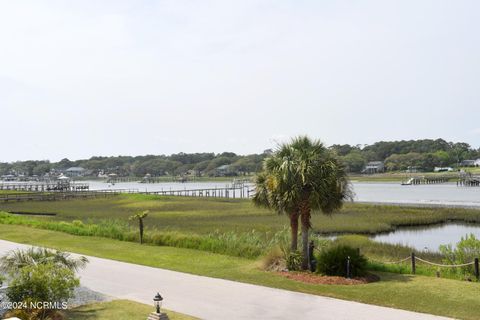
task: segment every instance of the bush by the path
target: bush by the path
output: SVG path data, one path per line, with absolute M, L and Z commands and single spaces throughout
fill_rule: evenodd
M 359 253 L 357 249 L 352 247 L 341 245 L 336 245 L 322 251 L 318 257 L 317 266 L 317 272 L 325 275 L 334 276 L 340 276 L 347 277 L 347 260 L 350 259 L 350 272 L 352 277 L 362 276 L 366 274 L 367 265 L 367 261 L 365 257 Z

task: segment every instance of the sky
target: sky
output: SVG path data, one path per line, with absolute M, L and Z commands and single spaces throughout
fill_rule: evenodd
M 480 148 L 480 1 L 404 0 L 399 1 L 247 0 L 191 1 L 183 0 L 102 0 L 42 1 L 0 0 L 0 128 L 2 135 L 0 161 L 77 159 L 95 156 L 161 154 L 184 152 L 216 152 L 231 151 L 240 154 L 259 153 L 296 135 L 305 134 L 331 144 L 368 144 L 382 140 L 433 138 L 467 142 Z

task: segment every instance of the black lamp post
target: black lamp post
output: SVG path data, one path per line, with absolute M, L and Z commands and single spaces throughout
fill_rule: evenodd
M 163 297 L 158 293 L 157 293 L 154 298 L 153 301 L 154 301 L 154 305 L 156 308 L 156 313 L 158 314 L 162 313 L 160 311 L 160 309 L 163 299 Z

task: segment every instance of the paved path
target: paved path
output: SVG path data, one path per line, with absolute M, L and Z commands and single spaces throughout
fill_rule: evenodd
M 82 285 L 101 293 L 124 299 L 128 299 L 148 304 L 152 304 L 153 297 L 158 290 L 164 298 L 164 306 L 168 309 L 198 317 L 202 319 L 217 319 L 221 320 L 232 319 L 257 319 L 268 320 L 272 319 L 339 320 L 347 319 L 364 320 L 417 320 L 421 319 L 432 320 L 448 319 L 446 318 L 383 307 L 283 290 L 200 276 L 92 257 L 88 257 L 90 262 L 87 268 L 80 273 Z M 0 255 L 15 248 L 24 248 L 26 245 L 0 240 Z

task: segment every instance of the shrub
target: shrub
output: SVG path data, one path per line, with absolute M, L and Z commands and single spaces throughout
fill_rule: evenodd
M 49 262 L 45 264 L 29 265 L 23 267 L 15 274 L 11 274 L 12 278 L 10 279 L 7 291 L 7 295 L 10 301 L 13 301 L 25 303 L 26 309 L 18 311 L 13 311 L 17 316 L 19 311 L 24 319 L 51 319 L 54 315 L 58 316 L 58 309 L 65 308 L 68 299 L 73 297 L 74 289 L 79 286 L 80 282 L 76 276 L 74 271 L 66 267 L 61 267 L 57 264 Z M 41 306 L 42 302 L 48 302 L 56 305 Z M 32 305 L 29 303 L 39 303 L 38 308 L 36 304 Z
M 286 261 L 287 269 L 291 271 L 301 270 L 300 269 L 303 260 L 303 256 L 301 252 L 297 251 L 292 251 L 291 253 L 290 251 L 286 259 Z
M 263 257 L 261 261 L 263 269 L 269 271 L 281 271 L 285 269 L 286 269 L 286 263 L 285 256 L 283 251 L 279 246 L 275 246 Z
M 480 257 L 480 239 L 478 239 L 472 234 L 464 236 L 461 239 L 454 248 L 450 245 L 441 245 L 439 249 L 444 256 L 443 262 L 446 264 L 464 264 L 472 262 L 475 258 Z M 469 265 L 453 269 L 454 272 L 459 272 L 465 276 L 469 276 L 474 274 L 474 269 L 473 265 Z
M 350 258 L 350 269 L 352 277 L 361 276 L 365 275 L 367 266 L 367 261 L 365 257 L 359 253 L 357 249 L 343 245 L 336 245 L 338 246 L 333 246 L 322 251 L 317 260 L 317 272 L 323 274 L 331 276 L 340 276 L 347 277 L 347 262 L 349 256 Z

